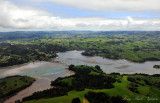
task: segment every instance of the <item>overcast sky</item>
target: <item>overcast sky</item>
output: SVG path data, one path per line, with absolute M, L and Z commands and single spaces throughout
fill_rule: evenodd
M 21 30 L 58 30 L 107 30 L 105 31 L 114 30 L 160 30 L 160 0 L 0 0 L 0 31 Z

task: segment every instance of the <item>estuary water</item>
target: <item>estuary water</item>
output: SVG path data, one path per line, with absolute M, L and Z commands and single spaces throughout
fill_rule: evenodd
M 107 73 L 118 72 L 122 74 L 144 73 L 149 74 L 160 74 L 160 69 L 157 69 L 153 68 L 153 65 L 158 64 L 160 64 L 160 61 L 150 61 L 143 63 L 136 63 L 125 60 L 116 60 L 104 58 L 99 56 L 95 56 L 91 57 L 81 55 L 81 53 L 84 51 L 79 51 L 73 50 L 75 51 L 70 51 L 57 53 L 58 55 L 58 57 L 53 60 L 56 62 L 31 62 L 26 64 L 14 66 L 3 68 L 0 69 L 0 78 L 7 77 L 5 76 L 20 75 L 25 75 L 34 77 L 36 80 L 31 86 L 21 91 L 16 95 L 8 99 L 5 103 L 14 103 L 14 101 L 19 99 L 20 100 L 24 97 L 28 96 L 37 91 L 39 91 L 44 90 L 52 87 L 50 87 L 50 83 L 53 79 L 54 80 L 59 77 L 63 77 L 71 75 L 72 74 L 68 72 L 64 69 L 69 67 L 67 66 L 71 64 L 78 65 L 88 65 L 92 66 L 99 65 L 102 69 L 103 71 Z
M 156 64 L 160 64 L 160 61 L 148 61 L 144 63 L 136 63 L 125 60 L 124 59 L 118 60 L 109 59 L 98 56 L 96 56 L 90 57 L 81 55 L 81 53 L 84 51 L 78 51 L 74 50 L 76 51 L 69 51 L 61 53 L 58 53 L 58 57 L 60 58 L 56 59 L 56 60 L 66 64 L 83 65 L 89 65 L 93 66 L 98 65 L 102 68 L 103 71 L 107 73 L 118 72 L 122 74 L 128 74 L 139 73 L 154 74 L 158 74 L 160 73 L 160 69 L 156 69 L 152 67 Z
M 75 51 L 70 51 L 57 53 L 58 55 L 58 57 L 53 60 L 56 62 L 43 62 L 45 61 L 39 62 L 32 62 L 22 65 L 13 66 L 0 69 L 0 78 L 13 75 L 25 75 L 35 77 L 43 77 L 51 79 L 57 77 L 62 76 L 61 74 L 65 75 L 64 74 L 66 73 L 66 76 L 68 73 L 66 72 L 65 72 L 65 68 L 68 68 L 68 65 L 72 64 L 77 65 L 88 65 L 93 66 L 97 65 L 101 66 L 102 70 L 107 73 L 118 72 L 122 74 L 144 73 L 149 74 L 158 74 L 160 73 L 160 69 L 156 69 L 152 67 L 156 64 L 160 64 L 160 61 L 148 61 L 144 63 L 136 63 L 125 60 L 124 59 L 120 60 L 116 60 L 104 58 L 99 56 L 95 56 L 91 57 L 81 55 L 81 53 L 84 51 L 79 51 L 73 50 Z

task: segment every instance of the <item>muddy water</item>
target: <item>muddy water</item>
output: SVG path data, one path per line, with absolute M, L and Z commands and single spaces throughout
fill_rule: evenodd
M 160 73 L 160 69 L 156 69 L 152 67 L 156 64 L 160 64 L 160 61 L 150 61 L 143 63 L 136 63 L 125 60 L 117 60 L 109 59 L 97 56 L 91 57 L 89 57 L 81 55 L 81 53 L 84 51 L 67 51 L 69 52 L 59 53 L 58 54 L 59 58 L 55 60 L 57 60 L 67 64 L 72 64 L 79 65 L 84 64 L 93 66 L 98 65 L 100 65 L 104 72 L 109 73 L 114 72 L 118 72 L 122 74 L 125 74 L 140 73 L 153 74 Z
M 0 69 L 0 78 L 13 75 L 25 75 L 29 76 L 36 77 L 47 75 L 49 76 L 50 75 L 55 74 L 55 75 L 59 72 L 66 70 L 64 69 L 68 67 L 67 65 L 71 64 L 78 65 L 82 65 L 82 64 L 94 66 L 96 65 L 100 65 L 104 72 L 108 73 L 115 72 L 125 73 L 129 74 L 134 73 L 144 73 L 151 74 L 160 73 L 160 69 L 157 69 L 153 68 L 153 65 L 158 64 L 160 64 L 160 61 L 150 61 L 143 63 L 136 63 L 125 60 L 117 60 L 107 59 L 99 56 L 89 57 L 81 55 L 82 51 L 69 51 L 67 52 L 58 53 L 58 58 L 57 58 L 54 60 L 58 62 L 41 62 L 29 63 L 24 65 L 20 65 L 11 67 L 3 68 Z
M 38 79 L 29 87 L 21 91 L 14 96 L 10 98 L 6 101 L 3 103 L 13 103 L 17 100 L 22 100 L 24 96 L 25 97 L 28 96 L 37 91 L 40 91 L 50 88 L 50 84 L 49 86 L 50 82 L 50 80 L 42 78 L 43 79 Z
M 38 62 L 32 63 L 32 62 L 24 65 L 9 67 L 0 69 L 0 77 L 2 77 L 14 75 L 20 75 L 35 76 L 40 76 L 46 74 L 50 74 L 62 71 L 65 70 L 63 69 L 68 67 L 66 65 L 61 63 L 47 62 Z
M 47 62 L 37 62 L 33 63 L 29 63 L 24 65 L 9 67 L 0 69 L 0 78 L 7 77 L 5 76 L 20 75 L 25 75 L 34 77 L 36 80 L 31 86 L 21 91 L 14 96 L 8 99 L 5 103 L 14 103 L 14 101 L 19 100 L 23 100 L 21 99 L 27 96 L 28 96 L 37 91 L 40 91 L 51 88 L 50 84 L 52 80 L 54 80 L 59 77 L 69 76 L 71 73 L 66 71 L 66 70 L 64 69 L 68 67 L 66 65 L 61 63 Z
M 53 79 L 54 80 L 59 77 L 69 76 L 71 74 L 68 72 L 66 72 L 65 68 L 67 68 L 69 64 L 80 65 L 89 65 L 91 66 L 100 65 L 103 71 L 107 73 L 116 72 L 118 72 L 122 74 L 142 73 L 153 74 L 160 73 L 160 69 L 155 69 L 154 70 L 153 65 L 158 64 L 160 64 L 160 61 L 154 62 L 148 61 L 150 62 L 140 63 L 136 63 L 130 62 L 126 60 L 117 60 L 107 59 L 99 56 L 89 57 L 81 55 L 81 53 L 84 51 L 67 51 L 69 52 L 58 53 L 58 58 L 57 58 L 54 60 L 58 62 L 41 62 L 29 63 L 27 64 L 14 66 L 0 69 L 0 78 L 13 75 L 25 75 L 35 77 L 37 80 L 29 87 L 21 91 L 16 95 L 8 99 L 5 103 L 14 103 L 15 100 L 20 100 L 24 97 L 28 96 L 37 91 L 39 91 L 44 90 L 52 87 L 50 87 L 50 83 Z
M 68 76 L 71 74 L 67 73 L 65 72 L 67 71 L 62 71 L 60 72 L 59 72 L 47 75 L 44 75 L 36 77 L 35 76 L 36 80 L 30 87 L 29 87 L 21 91 L 14 96 L 10 98 L 6 101 L 3 103 L 13 103 L 17 100 L 22 100 L 23 98 L 28 96 L 34 93 L 34 92 L 41 91 L 51 88 L 52 88 L 50 85 L 51 81 L 57 79 L 55 78 Z

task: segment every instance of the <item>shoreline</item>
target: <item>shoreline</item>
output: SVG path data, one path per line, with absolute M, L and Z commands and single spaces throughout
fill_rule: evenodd
M 96 54 L 92 56 L 84 55 L 81 53 L 82 56 L 91 57 L 102 57 L 104 59 L 109 59 L 114 61 L 121 60 L 125 60 L 131 63 L 137 63 L 142 64 L 146 62 L 153 62 L 160 61 L 160 60 L 151 60 L 137 61 L 133 61 L 128 59 L 122 58 L 118 59 L 114 58 L 116 59 L 112 58 L 110 58 L 104 57 L 100 55 L 96 55 Z M 83 52 L 85 50 L 79 50 Z
M 52 88 L 54 88 L 54 87 L 50 85 L 51 81 L 53 81 L 56 79 L 52 80 L 48 79 L 44 77 L 45 78 L 41 77 L 38 77 L 35 76 L 31 77 L 35 79 L 36 80 L 32 83 L 33 84 L 28 87 L 18 92 L 14 95 L 10 97 L 6 100 L 5 99 L 4 103 L 15 103 L 16 100 L 20 100 L 20 102 L 23 98 L 33 94 L 34 92 L 41 91 Z M 70 75 L 68 76 L 76 74 L 74 72 L 67 69 L 63 70 Z
M 31 95 L 35 92 L 40 91 L 42 91 L 49 88 L 46 87 L 42 89 L 41 87 L 40 89 L 38 88 L 40 90 L 36 90 L 37 87 L 35 86 L 39 86 L 40 88 L 40 86 L 39 82 L 44 79 L 36 77 L 31 77 L 35 79 L 35 80 L 31 85 L 26 88 L 25 88 L 18 92 L 14 95 L 13 95 L 5 100 L 4 103 L 15 103 L 16 100 L 20 100 L 20 101 L 25 97 Z M 45 78 L 44 81 L 46 81 Z M 44 83 L 45 85 L 47 84 L 45 83 Z M 48 83 L 50 83 L 49 81 Z
M 67 68 L 64 70 L 71 75 L 70 76 L 75 74 L 75 73 Z
M 21 87 L 13 90 L 9 92 L 12 92 L 12 94 L 5 95 L 4 98 L 2 98 L 0 99 L 0 103 L 1 103 L 1 102 L 6 103 L 6 101 L 7 101 L 11 98 L 15 96 L 20 92 L 28 88 L 36 82 L 36 78 L 32 77 L 30 77 L 34 79 L 33 82 L 27 85 Z M 21 77 L 23 77 L 22 75 Z M 8 103 L 10 103 L 9 101 Z M 14 101 L 13 103 L 15 103 Z M 13 77 L 14 77 L 14 76 L 13 75 Z
M 54 60 L 57 58 L 51 58 L 50 60 L 44 61 L 39 61 L 37 60 L 33 62 L 34 61 L 30 61 L 26 63 L 20 64 L 11 65 L 11 66 L 0 67 L 0 69 L 10 68 L 17 67 L 25 66 L 26 65 L 31 63 L 35 64 L 34 63 L 49 62 L 58 63 L 68 65 L 66 66 L 70 65 L 62 62 L 63 61 L 58 61 Z M 87 57 L 87 58 L 94 57 L 100 57 L 104 59 L 107 59 L 115 61 L 122 60 L 127 61 L 131 63 L 142 64 L 148 62 L 159 62 L 160 60 L 148 60 L 140 62 L 133 61 L 126 59 L 122 58 L 124 59 L 112 59 L 97 55 L 92 56 L 82 55 L 82 52 L 81 55 Z M 74 51 L 79 51 L 83 52 L 85 50 L 71 50 Z M 60 53 L 65 53 L 63 52 L 57 52 Z M 70 51 L 66 51 L 64 52 L 68 52 Z
M 69 64 L 66 64 L 60 61 L 55 61 L 56 58 L 52 58 L 52 60 L 46 61 L 38 61 L 38 60 L 33 62 L 31 61 L 26 63 L 20 64 L 11 65 L 11 66 L 0 67 L 0 69 L 4 69 L 9 68 L 7 69 L 12 68 L 21 67 L 32 63 L 32 64 L 36 63 L 40 63 L 44 62 L 45 64 L 45 62 L 52 63 L 56 63 L 68 65 Z
M 55 58 L 51 58 L 50 60 L 42 61 L 37 60 L 35 61 L 30 61 L 25 63 L 12 65 L 8 66 L 0 67 L 0 69 L 11 68 L 13 67 L 24 66 L 28 64 L 33 63 L 34 65 L 34 63 L 47 62 L 55 62 L 55 59 L 54 61 Z
M 33 64 L 38 62 L 41 62 L 41 61 L 35 61 L 35 62 L 32 62 L 30 61 L 31 62 L 23 63 L 23 64 L 15 64 L 15 65 L 11 65 L 11 66 L 0 67 L 0 69 L 5 69 L 5 68 L 21 67 L 21 66 L 24 66 L 30 64 L 30 63 L 33 63 Z M 45 63 L 46 61 L 44 61 Z M 42 61 L 43 62 L 43 61 Z

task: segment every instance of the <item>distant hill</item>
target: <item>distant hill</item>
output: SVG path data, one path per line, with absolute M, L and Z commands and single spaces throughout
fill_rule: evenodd
M 152 35 L 156 35 L 160 34 L 160 31 L 14 31 L 10 32 L 0 32 L 0 40 L 11 40 L 26 39 L 39 38 L 47 36 L 68 35 L 76 36 L 83 35 L 93 35 L 97 34 L 102 35 L 107 35 L 122 34 L 137 35 L 145 35 L 149 36 Z

